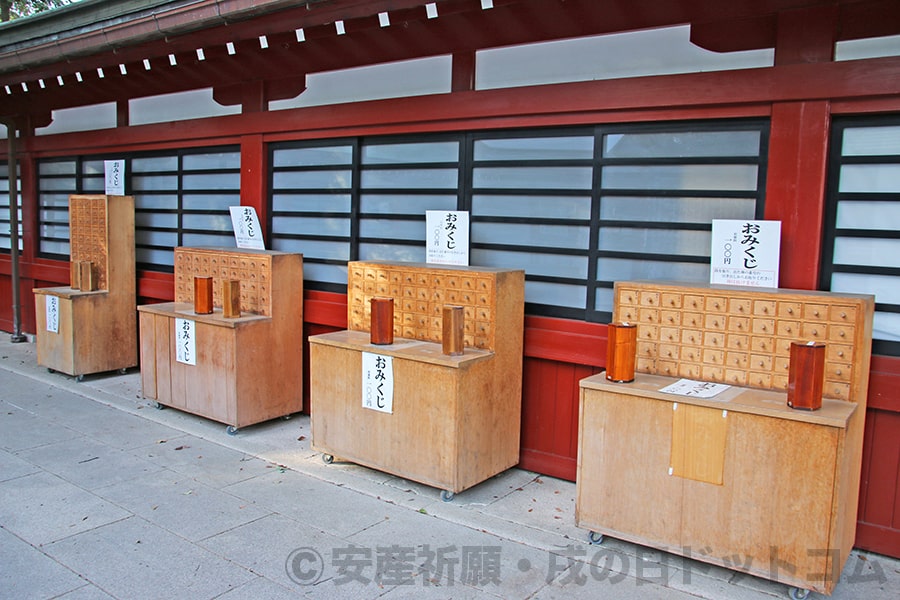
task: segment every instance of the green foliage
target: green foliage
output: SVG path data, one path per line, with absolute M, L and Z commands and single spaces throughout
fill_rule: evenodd
M 0 21 L 9 21 L 15 19 L 32 15 L 41 12 L 73 3 L 78 0 L 0 0 Z

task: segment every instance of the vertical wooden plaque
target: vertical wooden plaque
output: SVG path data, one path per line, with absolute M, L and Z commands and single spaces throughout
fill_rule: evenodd
M 76 290 L 80 290 L 81 286 L 80 279 L 80 264 L 76 261 L 70 261 L 70 287 Z
M 627 383 L 633 381 L 635 377 L 636 348 L 637 328 L 635 324 L 623 323 L 609 323 L 608 328 L 608 339 L 606 373 L 607 380 L 619 383 Z
M 378 345 L 388 345 L 393 343 L 393 315 L 394 311 L 393 298 L 387 297 L 372 297 L 371 302 L 370 343 Z
M 194 312 L 197 314 L 209 314 L 213 313 L 213 277 L 194 277 Z
M 222 300 L 223 316 L 226 318 L 238 318 L 241 316 L 240 293 L 241 293 L 240 280 L 223 280 L 222 285 Z
M 791 408 L 805 410 L 817 410 L 821 408 L 824 379 L 825 349 L 826 345 L 821 342 L 798 343 L 792 341 L 790 349 L 790 356 L 787 398 L 787 403 Z
M 442 320 L 442 349 L 444 354 L 452 356 L 462 355 L 464 352 L 464 306 L 446 305 L 443 307 Z

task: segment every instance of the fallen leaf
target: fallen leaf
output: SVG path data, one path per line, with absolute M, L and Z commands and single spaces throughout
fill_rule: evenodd
M 188 448 L 190 448 L 191 447 L 187 445 L 183 445 L 175 448 L 175 451 L 179 451 Z
M 299 441 L 304 441 L 306 438 L 306 436 L 302 436 L 302 435 L 296 439 Z

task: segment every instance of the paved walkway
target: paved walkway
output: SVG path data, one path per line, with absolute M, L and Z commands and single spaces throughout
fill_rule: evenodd
M 437 490 L 351 464 L 326 465 L 310 447 L 309 421 L 304 415 L 245 428 L 235 436 L 226 435 L 224 425 L 169 409 L 157 410 L 141 397 L 139 373 L 86 376 L 82 382 L 37 366 L 33 343 L 13 344 L 0 332 L 0 598 L 44 598 L 251 599 L 326 598 L 507 599 L 654 598 L 767 599 L 788 597 L 786 586 L 608 538 L 599 546 L 587 545 L 587 532 L 574 526 L 575 484 L 514 468 L 443 503 Z M 894 600 L 900 595 L 900 560 L 854 552 L 832 597 L 841 599 Z

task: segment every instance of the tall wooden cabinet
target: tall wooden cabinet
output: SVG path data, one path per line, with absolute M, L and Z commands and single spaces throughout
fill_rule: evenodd
M 511 467 L 518 463 L 521 407 L 524 290 L 524 271 L 402 263 L 350 262 L 348 280 L 348 330 L 310 337 L 310 407 L 313 448 L 324 453 L 327 459 L 337 457 L 441 489 L 444 500 Z M 383 412 L 364 406 L 363 361 L 366 354 L 391 358 L 393 371 L 393 412 Z M 376 346 L 370 343 L 370 301 L 374 296 L 394 299 L 393 344 Z M 442 353 L 442 310 L 445 305 L 464 306 L 464 351 L 460 356 Z
M 716 286 L 693 287 L 652 283 L 623 282 L 616 285 L 614 320 L 638 323 L 637 374 L 633 383 L 611 383 L 603 373 L 581 380 L 576 510 L 577 525 L 591 530 L 593 535 L 608 535 L 782 582 L 799 589 L 831 594 L 854 543 L 874 304 L 871 296 Z M 786 405 L 791 342 L 823 341 L 827 344 L 823 407 L 815 411 L 794 410 Z M 682 378 L 730 385 L 728 389 L 710 398 L 666 393 L 660 390 Z
M 220 248 L 194 248 L 180 247 L 175 249 L 175 302 L 140 306 L 141 378 L 144 397 L 156 400 L 158 405 L 171 407 L 227 424 L 227 433 L 234 434 L 239 428 L 299 412 L 303 407 L 303 282 L 302 255 L 275 251 Z M 209 314 L 194 313 L 194 277 L 213 277 L 213 312 Z M 227 280 L 239 280 L 241 316 L 225 317 L 223 310 L 223 283 Z M 183 327 L 189 323 L 194 351 L 189 359 L 176 347 L 185 339 L 179 326 Z
M 136 281 L 134 239 L 134 199 L 129 196 L 89 195 L 74 195 L 69 198 L 71 286 L 35 289 L 37 364 L 80 378 L 87 374 L 126 369 L 137 365 Z

